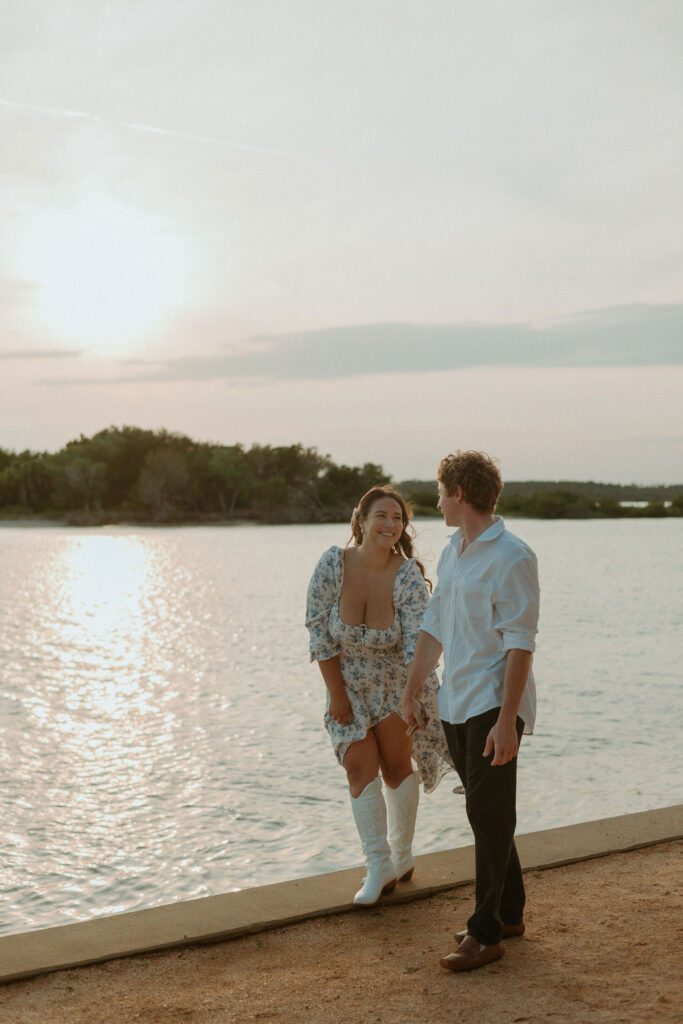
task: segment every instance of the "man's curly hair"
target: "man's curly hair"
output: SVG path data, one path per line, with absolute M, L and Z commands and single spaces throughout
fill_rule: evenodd
M 462 488 L 464 500 L 475 509 L 484 513 L 493 513 L 498 499 L 503 488 L 503 483 L 496 460 L 482 452 L 458 450 L 442 459 L 437 472 L 437 479 L 443 486 L 448 495 L 452 495 L 458 485 Z

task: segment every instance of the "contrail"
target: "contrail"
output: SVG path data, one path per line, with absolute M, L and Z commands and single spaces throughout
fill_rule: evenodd
M 252 152 L 287 159 L 292 158 L 287 153 L 246 143 L 228 141 L 217 138 L 176 131 L 169 129 L 129 122 L 117 122 L 104 119 L 97 115 L 82 111 L 65 110 L 12 101 L 5 98 L 0 98 L 0 105 L 14 109 L 25 110 L 43 115 L 71 119 L 81 119 L 125 129 L 170 137 L 185 141 L 195 142 L 238 150 Z
M 0 98 L 0 105 L 16 109 L 22 109 L 37 113 L 68 118 L 80 118 L 95 121 L 100 121 L 100 117 L 85 112 L 64 110 L 11 101 L 4 98 Z
M 178 132 L 173 130 L 128 122 L 122 122 L 120 126 L 128 129 L 171 137 L 183 140 L 215 145 L 280 157 L 287 158 L 290 156 L 282 151 L 273 150 L 245 143 L 229 142 L 212 137 L 203 136 L 194 134 Z

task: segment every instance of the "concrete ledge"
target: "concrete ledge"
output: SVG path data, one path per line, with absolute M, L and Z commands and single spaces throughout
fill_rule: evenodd
M 0 937 L 0 983 L 106 960 L 185 945 L 216 942 L 291 924 L 308 918 L 349 911 L 354 907 L 350 901 L 360 881 L 361 867 L 316 876 L 82 922 Z M 515 839 L 524 870 L 551 868 L 578 861 L 683 838 L 683 804 L 670 807 L 521 835 Z M 472 846 L 417 857 L 414 881 L 397 886 L 395 892 L 383 898 L 382 905 L 411 901 L 474 881 L 474 851 Z

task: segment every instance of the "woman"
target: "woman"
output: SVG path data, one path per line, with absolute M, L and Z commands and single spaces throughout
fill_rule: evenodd
M 308 588 L 306 625 L 309 630 L 311 660 L 317 660 L 328 692 L 325 722 L 338 760 L 346 770 L 353 813 L 367 863 L 367 876 L 353 901 L 358 904 L 375 904 L 383 891 L 391 891 L 398 880 L 409 880 L 413 872 L 412 840 L 419 796 L 418 773 L 427 792 L 434 789 L 444 774 L 453 768 L 436 706 L 438 683 L 434 672 L 425 686 L 426 728 L 409 737 L 397 710 L 429 595 L 422 564 L 413 556 L 408 510 L 401 495 L 390 487 L 374 487 L 363 496 L 351 518 L 354 547 L 328 549 L 317 564 Z M 380 769 L 386 788 L 386 805 L 379 777 Z M 417 763 L 418 775 L 413 771 L 411 754 Z

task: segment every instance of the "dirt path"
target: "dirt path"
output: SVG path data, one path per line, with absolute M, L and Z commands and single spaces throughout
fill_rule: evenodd
M 141 956 L 49 975 L 0 987 L 0 1024 L 242 1024 L 250 1021 L 305 1024 L 536 1024 L 681 1024 L 683 1001 L 680 885 L 683 841 L 525 875 L 528 894 L 527 935 L 508 942 L 505 959 L 471 974 L 453 975 L 438 967 L 438 957 L 454 948 L 450 933 L 465 924 L 472 902 L 471 885 L 410 904 L 362 910 L 312 921 L 222 944 Z

